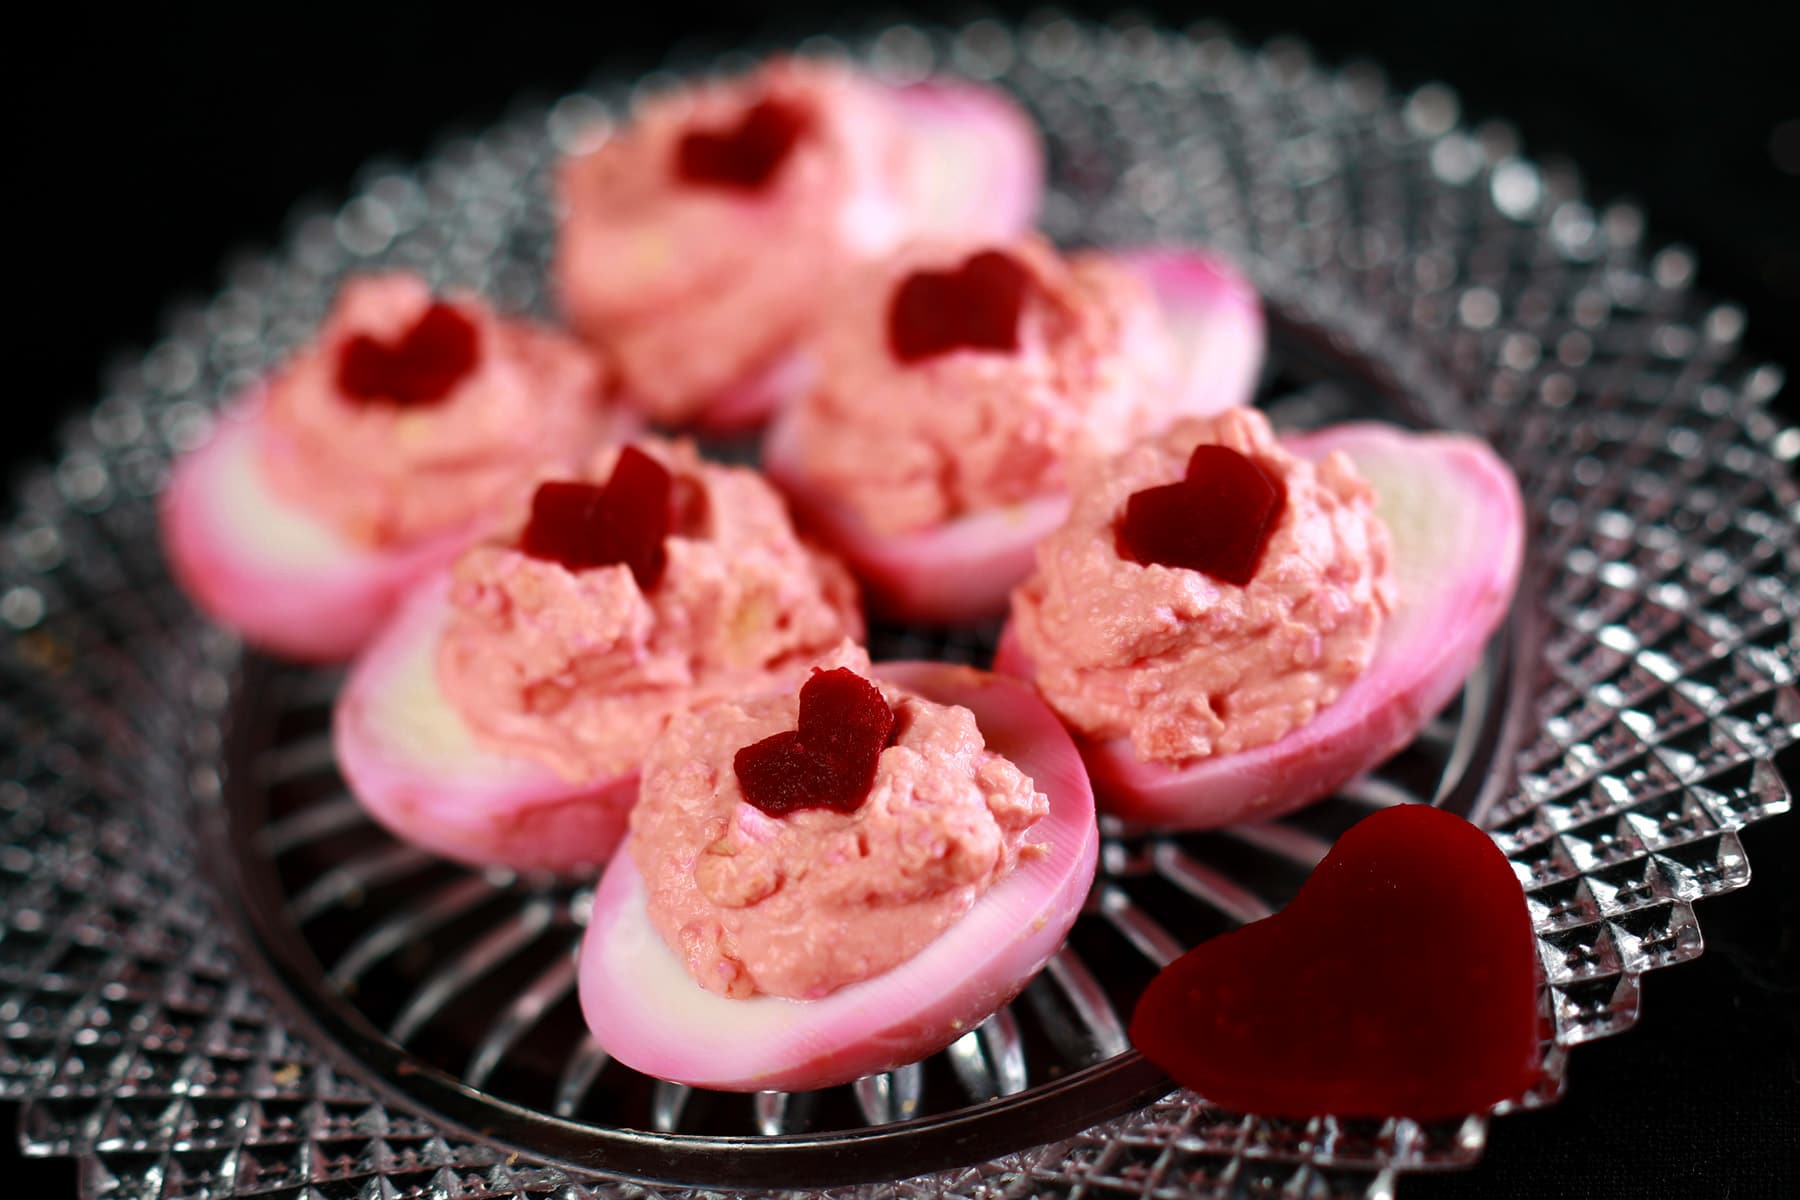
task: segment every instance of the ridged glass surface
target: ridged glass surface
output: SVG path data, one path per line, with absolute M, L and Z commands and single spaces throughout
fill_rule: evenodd
M 1735 831 L 1791 804 L 1771 759 L 1800 732 L 1796 446 L 1766 408 L 1780 378 L 1737 357 L 1741 312 L 1694 297 L 1686 252 L 1645 250 L 1636 211 L 1589 209 L 1572 179 L 1524 160 L 1504 126 L 1463 129 L 1446 88 L 1393 97 L 1372 68 L 1320 69 L 1291 41 L 1250 51 L 1218 35 L 1093 28 L 1047 19 L 1017 32 L 984 22 L 949 34 L 899 27 L 850 50 L 896 77 L 946 69 L 1006 86 L 1035 111 L 1052 144 L 1048 230 L 1065 243 L 1213 242 L 1242 259 L 1273 311 L 1272 367 L 1259 398 L 1289 428 L 1359 415 L 1479 432 L 1515 465 L 1531 512 L 1529 567 L 1520 605 L 1458 704 L 1394 761 L 1324 804 L 1276 824 L 1178 838 L 1108 825 L 1099 880 L 1067 946 L 1017 1002 L 925 1063 L 816 1094 L 729 1097 L 653 1082 L 609 1061 L 584 1036 L 571 991 L 585 889 L 446 865 L 379 832 L 342 791 L 326 731 L 336 676 L 244 658 L 234 640 L 200 621 L 169 582 L 155 543 L 154 499 L 171 456 L 202 441 L 216 409 L 311 333 L 346 271 L 399 264 L 547 316 L 548 164 L 589 119 L 624 112 L 632 93 L 622 80 L 444 148 L 418 170 L 372 169 L 343 208 L 299 221 L 281 256 L 236 264 L 211 302 L 173 315 L 165 338 L 68 429 L 63 456 L 26 477 L 0 544 L 0 745 L 0 1096 L 22 1100 L 32 1150 L 85 1158 L 90 1192 L 128 1199 L 675 1195 L 799 1183 L 894 1195 L 1391 1195 L 1399 1172 L 1476 1160 L 1488 1119 L 1276 1122 L 1170 1093 L 1124 1043 L 1121 1023 L 1155 967 L 1200 939 L 1278 908 L 1340 831 L 1372 806 L 1427 799 L 1477 816 L 1516 865 L 1539 936 L 1549 1071 L 1533 1106 L 1558 1094 L 1569 1047 L 1631 1026 L 1642 973 L 1701 953 L 1692 901 L 1745 885 L 1750 871 Z M 992 629 L 947 639 L 879 628 L 875 657 L 985 658 Z

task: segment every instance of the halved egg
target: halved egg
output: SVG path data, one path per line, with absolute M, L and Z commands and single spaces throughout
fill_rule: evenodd
M 1364 671 L 1307 723 L 1268 745 L 1175 766 L 1140 761 L 1125 738 L 1098 741 L 1076 736 L 1102 808 L 1132 820 L 1167 827 L 1198 829 L 1272 818 L 1316 800 L 1401 750 L 1460 689 L 1511 606 L 1524 554 L 1524 507 L 1516 480 L 1502 460 L 1483 441 L 1458 434 L 1409 432 L 1375 423 L 1356 423 L 1281 438 L 1284 448 L 1315 462 L 1341 449 L 1376 492 L 1376 509 L 1390 533 L 1396 605 L 1382 626 L 1372 659 Z M 994 669 L 1022 679 L 1034 678 L 1032 664 L 1009 625 L 1002 637 Z
M 873 609 L 897 620 L 949 625 L 1002 614 L 1011 589 L 1030 572 L 1036 543 L 1062 523 L 1070 507 L 1067 492 L 1050 493 L 1021 503 L 969 512 L 930 528 L 894 534 L 879 533 L 806 472 L 790 407 L 772 423 L 764 444 L 764 468 L 787 495 L 800 521 L 853 568 Z M 1152 293 L 1175 340 L 1177 393 L 1167 398 L 1168 417 L 1208 415 L 1251 399 L 1263 360 L 1266 339 L 1263 314 L 1254 290 L 1233 263 L 1203 250 L 1145 249 L 1111 252 L 1106 256 L 1140 276 Z
M 1011 760 L 1049 799 L 1049 811 L 1025 836 L 1046 852 L 1021 858 L 1017 868 L 977 899 L 970 910 L 916 955 L 886 972 L 809 1001 L 765 995 L 732 1000 L 696 984 L 646 916 L 644 881 L 629 852 L 616 854 L 597 891 L 580 958 L 580 1004 L 596 1041 L 618 1061 L 653 1076 L 695 1086 L 735 1091 L 816 1089 L 902 1065 L 934 1052 L 973 1028 L 1018 993 L 1056 951 L 1080 910 L 1095 873 L 1098 844 L 1091 791 L 1078 755 L 1054 714 L 1024 685 L 972 669 L 937 663 L 878 663 L 874 676 L 939 703 L 962 705 L 973 711 L 987 747 Z

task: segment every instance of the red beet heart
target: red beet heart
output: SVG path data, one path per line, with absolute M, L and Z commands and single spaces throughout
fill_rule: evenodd
M 769 97 L 749 108 L 734 127 L 722 130 L 694 130 L 684 134 L 677 147 L 677 174 L 685 182 L 696 185 L 733 188 L 752 191 L 760 189 L 772 179 L 811 126 L 807 112 Z
M 479 338 L 476 326 L 454 306 L 439 302 L 430 305 L 399 340 L 389 342 L 361 333 L 344 342 L 338 357 L 337 385 L 342 395 L 359 404 L 384 403 L 404 408 L 428 406 L 442 401 L 479 362 Z
M 539 485 L 533 496 L 531 515 L 519 542 L 519 550 L 531 557 L 556 562 L 571 570 L 618 564 L 628 565 L 641 590 L 650 591 L 660 580 L 666 567 L 665 541 L 674 520 L 674 479 L 660 461 L 630 445 L 623 449 L 605 486 L 573 481 L 550 481 Z
M 741 748 L 734 757 L 734 771 L 746 801 L 774 818 L 804 808 L 827 808 L 840 813 L 854 812 L 868 798 L 881 752 L 889 743 L 894 731 L 895 716 L 876 686 L 845 667 L 827 671 L 815 670 L 800 691 L 797 728 Z
M 888 331 L 891 354 L 901 363 L 911 363 L 960 349 L 1011 352 L 1018 348 L 1018 323 L 1031 276 L 1010 256 L 994 250 L 974 254 L 955 270 L 944 272 L 920 271 L 910 274 L 895 291 L 889 308 Z
M 1432 1119 L 1478 1112 L 1528 1091 L 1538 1074 L 1539 1040 L 1535 940 L 1522 892 L 1507 860 L 1485 833 L 1458 817 L 1426 805 L 1403 805 L 1369 815 L 1342 836 L 1285 910 L 1204 943 L 1165 968 L 1150 984 L 1135 1010 L 1129 1033 L 1135 1046 L 1178 1081 L 1225 1108 L 1274 1116 L 1403 1116 Z
M 1134 561 L 1196 570 L 1222 582 L 1243 586 L 1254 577 L 1265 549 L 1284 511 L 1286 496 L 1283 480 L 1253 459 L 1225 446 L 1203 444 L 1194 448 L 1183 480 L 1133 493 L 1116 530 L 1119 554 Z

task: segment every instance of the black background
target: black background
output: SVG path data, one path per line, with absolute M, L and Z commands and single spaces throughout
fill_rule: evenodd
M 860 28 L 880 18 L 808 2 L 769 9 L 673 1 L 556 13 L 513 2 L 472 18 L 443 5 L 196 5 L 104 15 L 81 5 L 38 11 L 39 31 L 9 30 L 6 71 L 9 283 L 23 309 L 4 344 L 27 376 L 3 392 L 9 467 L 49 455 L 54 422 L 94 401 L 104 362 L 147 346 L 169 301 L 210 292 L 229 253 L 275 244 L 296 201 L 342 197 L 356 168 L 373 157 L 416 160 L 447 132 L 489 124 L 520 97 L 550 98 L 579 86 L 598 65 L 621 58 L 648 65 L 695 35 L 720 46 L 765 32 Z M 1174 26 L 1214 16 L 1252 41 L 1287 32 L 1309 41 L 1324 62 L 1371 58 L 1403 89 L 1436 78 L 1458 89 L 1467 119 L 1506 117 L 1533 157 L 1566 156 L 1581 166 L 1591 199 L 1635 198 L 1647 208 L 1652 242 L 1682 241 L 1698 251 L 1701 289 L 1745 305 L 1748 351 L 1800 373 L 1800 34 L 1791 15 L 1737 0 L 1688 5 L 1600 5 L 1533 0 L 1491 5 L 1225 4 L 1137 4 L 1132 9 Z M 1631 1033 L 1575 1052 L 1567 1098 L 1547 1111 L 1495 1121 L 1484 1162 L 1472 1172 L 1402 1182 L 1405 1196 L 1800 1196 L 1800 884 L 1800 817 L 1756 826 L 1743 837 L 1757 876 L 1749 891 L 1700 905 L 1708 953 L 1698 962 L 1646 977 L 1643 1020 Z M 70 1164 L 18 1162 L 0 1136 L 0 1194 L 36 1198 L 75 1194 Z M 945 18 L 973 10 L 926 1 L 910 11 Z M 1065 12 L 1103 17 L 1108 5 L 1066 4 Z M 1021 16 L 1028 6 L 1000 4 L 1001 16 Z M 13 1125 L 14 1111 L 0 1106 L 0 1130 Z M 1798 382 L 1781 402 L 1791 415 Z

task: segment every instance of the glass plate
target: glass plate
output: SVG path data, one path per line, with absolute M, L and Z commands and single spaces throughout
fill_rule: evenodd
M 806 52 L 849 53 L 898 79 L 946 69 L 1010 88 L 1049 130 L 1053 184 L 1044 223 L 1065 244 L 1211 241 L 1245 262 L 1272 311 L 1271 367 L 1258 399 L 1290 428 L 1361 415 L 1479 432 L 1515 464 L 1530 506 L 1531 552 L 1522 601 L 1458 702 L 1401 755 L 1325 803 L 1280 823 L 1176 837 L 1107 824 L 1100 879 L 1065 949 L 1013 1005 L 924 1063 L 820 1093 L 730 1097 L 657 1083 L 610 1062 L 585 1038 L 573 1003 L 572 949 L 589 898 L 583 887 L 453 867 L 393 841 L 366 821 L 336 778 L 324 725 L 337 677 L 253 658 L 195 616 L 168 580 L 156 547 L 153 501 L 170 457 L 205 438 L 215 409 L 311 333 L 346 271 L 400 265 L 546 316 L 547 167 L 594 120 L 624 112 L 640 82 L 618 80 L 444 148 L 416 171 L 374 170 L 342 208 L 300 221 L 283 255 L 243 264 L 68 431 L 63 456 L 24 479 L 0 558 L 0 618 L 14 631 L 1 658 L 0 1096 L 22 1100 L 29 1149 L 85 1159 L 84 1187 L 116 1197 L 594 1196 L 807 1186 L 894 1195 L 1109 1194 L 1391 1195 L 1398 1172 L 1474 1162 L 1489 1114 L 1454 1121 L 1276 1120 L 1222 1110 L 1168 1084 L 1124 1045 L 1121 1017 L 1157 966 L 1198 940 L 1279 907 L 1340 830 L 1374 806 L 1424 799 L 1481 819 L 1516 866 L 1539 937 L 1547 1043 L 1543 1083 L 1514 1108 L 1556 1098 L 1569 1047 L 1633 1023 L 1641 973 L 1700 953 L 1692 902 L 1748 881 L 1737 829 L 1791 804 L 1771 759 L 1800 732 L 1795 649 L 1798 498 L 1774 447 L 1773 372 L 1737 360 L 1741 312 L 1691 296 L 1692 259 L 1675 249 L 1646 256 L 1634 209 L 1590 210 L 1572 180 L 1522 159 L 1504 127 L 1464 130 L 1446 88 L 1392 97 L 1373 68 L 1320 69 L 1291 41 L 1249 51 L 1228 40 L 1044 20 L 1015 31 L 986 21 L 950 33 L 898 26 L 853 47 L 820 38 Z M 985 659 L 992 628 L 939 637 L 888 627 L 873 632 L 875 656 Z

